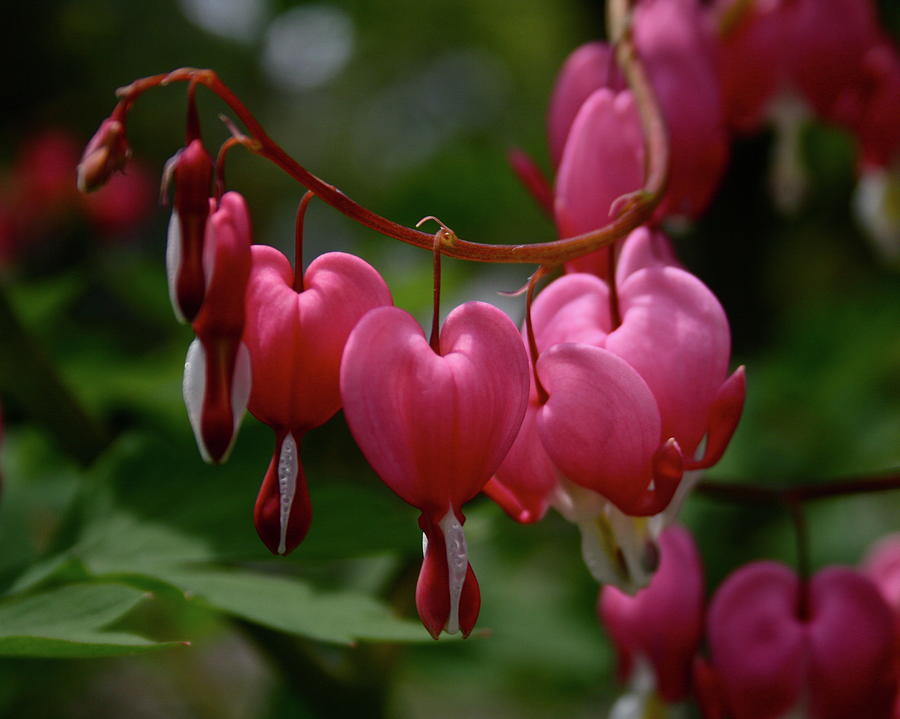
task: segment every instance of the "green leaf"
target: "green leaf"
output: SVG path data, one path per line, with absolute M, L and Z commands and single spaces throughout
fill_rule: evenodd
M 0 655 L 42 657 L 96 657 L 138 653 L 184 644 L 177 642 L 156 642 L 137 635 L 119 632 L 105 632 L 102 628 L 118 620 L 148 596 L 143 591 L 117 584 L 73 584 L 39 594 L 11 599 L 0 604 Z
M 350 592 L 320 591 L 299 580 L 270 576 L 244 571 L 225 571 L 209 569 L 160 572 L 162 578 L 183 589 L 191 600 L 200 602 L 208 607 L 277 630 L 330 643 L 351 644 L 358 640 L 404 642 L 433 641 L 419 622 L 397 617 L 388 606 L 369 596 Z

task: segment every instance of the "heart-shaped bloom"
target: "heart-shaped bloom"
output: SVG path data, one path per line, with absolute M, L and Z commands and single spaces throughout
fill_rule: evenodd
M 635 697 L 638 702 L 652 701 L 652 696 L 657 695 L 667 703 L 683 701 L 689 696 L 693 661 L 703 633 L 703 574 L 699 554 L 690 533 L 681 526 L 672 525 L 659 536 L 659 567 L 647 587 L 630 596 L 611 586 L 602 587 L 599 594 L 598 611 L 601 622 L 613 640 L 617 651 L 619 681 L 637 680 L 642 671 L 650 671 L 650 686 L 636 687 L 643 696 Z
M 201 454 L 206 461 L 216 463 L 224 461 L 231 449 L 246 408 L 251 384 L 250 356 L 242 339 L 245 325 L 244 297 L 250 270 L 251 225 L 247 206 L 242 196 L 234 191 L 225 194 L 205 225 L 204 255 L 201 262 L 206 289 L 205 298 L 192 324 L 197 337 L 190 346 L 185 363 L 183 391 L 189 417 Z
M 194 139 L 171 160 L 176 185 L 173 210 L 169 224 L 166 258 L 170 297 L 176 317 L 181 321 L 193 321 L 202 304 L 206 288 L 206 273 L 204 267 L 204 248 L 205 228 L 210 209 L 209 199 L 212 176 L 212 163 L 200 139 Z
M 339 377 L 341 357 L 350 331 L 370 309 L 392 303 L 390 292 L 378 272 L 359 257 L 343 253 L 326 253 L 312 262 L 304 273 L 303 292 L 294 290 L 294 271 L 286 257 L 273 247 L 259 245 L 252 247 L 252 266 L 246 300 L 247 324 L 245 339 L 252 359 L 253 387 L 249 402 L 250 413 L 275 430 L 276 442 L 273 456 L 261 487 L 253 514 L 259 537 L 274 554 L 285 554 L 293 550 L 305 536 L 311 520 L 310 501 L 300 459 L 300 446 L 305 433 L 329 420 L 341 407 Z
M 751 563 L 733 573 L 721 586 L 712 600 L 708 616 L 708 637 L 717 684 L 729 715 L 735 719 L 777 719 L 800 707 L 812 719 L 846 719 L 850 717 L 889 719 L 897 689 L 897 675 L 894 661 L 895 633 L 892 613 L 872 582 L 852 569 L 833 567 L 818 572 L 805 586 L 791 570 L 773 561 Z
M 665 236 L 640 227 L 628 237 L 618 258 L 616 268 L 621 325 L 613 329 L 608 285 L 596 276 L 578 273 L 564 276 L 547 287 L 533 304 L 532 319 L 539 355 L 537 371 L 550 399 L 542 403 L 534 387 L 519 437 L 485 491 L 517 521 L 537 521 L 551 504 L 581 528 L 584 559 L 594 577 L 632 592 L 647 583 L 656 565 L 651 559 L 654 538 L 672 517 L 696 476 L 681 482 L 683 469 L 702 469 L 715 463 L 725 449 L 741 413 L 745 390 L 743 368 L 726 379 L 730 342 L 727 321 L 715 297 L 700 281 L 677 266 Z M 697 451 L 704 434 L 707 442 L 701 457 Z M 635 516 L 663 513 L 650 521 Z
M 503 312 L 483 302 L 468 302 L 450 313 L 441 329 L 438 353 L 433 350 L 415 318 L 398 308 L 380 308 L 369 313 L 354 330 L 347 344 L 341 368 L 341 390 L 347 422 L 364 455 L 381 479 L 404 500 L 422 511 L 419 523 L 426 537 L 425 555 L 416 591 L 417 609 L 425 627 L 436 639 L 441 631 L 471 633 L 480 608 L 480 592 L 468 561 L 461 506 L 480 491 L 506 455 L 522 421 L 528 394 L 528 359 L 517 329 Z

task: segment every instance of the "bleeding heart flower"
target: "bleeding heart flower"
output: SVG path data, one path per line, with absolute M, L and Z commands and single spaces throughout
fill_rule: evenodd
M 440 333 L 439 352 L 433 350 L 417 322 L 408 313 L 392 307 L 373 310 L 355 328 L 348 341 L 341 367 L 341 389 L 346 419 L 359 446 L 380 478 L 406 502 L 422 510 L 419 524 L 426 537 L 425 556 L 416 591 L 416 603 L 422 622 L 435 639 L 441 631 L 471 633 L 480 607 L 479 585 L 468 561 L 461 506 L 481 491 L 510 448 L 522 421 L 528 394 L 528 359 L 518 331 L 507 316 L 491 305 L 472 301 L 455 309 L 447 318 Z
M 170 161 L 176 184 L 174 206 L 169 225 L 166 260 L 170 297 L 176 317 L 181 321 L 193 321 L 202 304 L 206 288 L 206 275 L 203 264 L 205 228 L 209 214 L 209 201 L 212 176 L 212 163 L 200 139 L 194 139 Z
M 890 718 L 897 689 L 897 675 L 894 661 L 895 631 L 891 611 L 871 581 L 851 569 L 833 567 L 820 571 L 805 586 L 793 572 L 778 563 L 756 562 L 737 570 L 722 584 L 711 602 L 708 618 L 708 636 L 714 669 L 725 705 L 734 719 L 775 719 L 800 706 L 813 719 Z
M 640 687 L 645 695 L 638 698 L 646 703 L 655 694 L 669 704 L 687 699 L 690 693 L 693 661 L 703 633 L 703 573 L 699 554 L 690 533 L 682 527 L 675 525 L 663 531 L 659 538 L 659 568 L 647 587 L 630 596 L 611 586 L 602 587 L 599 594 L 598 611 L 602 623 L 613 640 L 617 651 L 619 680 L 624 683 L 636 679 L 642 666 L 650 670 L 650 686 Z
M 633 96 L 627 91 L 616 93 L 606 88 L 595 91 L 582 103 L 567 135 L 557 173 L 555 196 L 555 217 L 559 236 L 564 238 L 582 234 L 610 223 L 613 203 L 620 197 L 641 188 L 643 180 L 644 152 L 642 135 Z M 608 277 L 610 247 L 604 247 L 594 252 L 565 264 L 568 272 L 591 272 L 601 277 Z
M 532 306 L 532 319 L 539 352 L 538 372 L 550 394 L 548 403 L 541 402 L 534 385 L 520 433 L 506 458 L 484 491 L 518 522 L 538 521 L 551 505 L 580 528 L 585 563 L 597 581 L 612 583 L 631 593 L 648 583 L 656 567 L 654 540 L 674 516 L 698 474 L 680 482 L 682 468 L 697 469 L 713 465 L 722 454 L 739 419 L 744 397 L 743 368 L 725 381 L 729 350 L 729 331 L 721 308 L 706 286 L 678 267 L 667 238 L 641 227 L 626 239 L 616 263 L 622 325 L 612 330 L 609 290 L 605 281 L 588 274 L 570 274 L 549 285 Z M 693 458 L 704 433 L 707 441 L 703 457 Z M 633 515 L 654 514 L 649 520 Z
M 274 454 L 262 484 L 255 508 L 254 519 L 259 537 L 274 554 L 286 554 L 293 550 L 307 533 L 311 519 L 311 506 L 300 459 L 300 446 L 305 433 L 329 420 L 341 407 L 339 377 L 341 357 L 348 337 L 359 320 L 371 309 L 392 303 L 390 292 L 378 272 L 360 258 L 344 253 L 326 253 L 312 262 L 303 276 L 303 291 L 294 290 L 294 271 L 286 257 L 274 248 L 260 245 L 252 247 L 252 266 L 246 300 L 247 320 L 245 339 L 252 359 L 253 389 L 248 406 L 252 414 L 275 430 L 276 440 Z
M 251 384 L 250 354 L 242 340 L 245 323 L 244 297 L 250 270 L 251 227 L 248 209 L 242 196 L 234 191 L 225 194 L 205 225 L 204 255 L 201 263 L 205 278 L 205 298 L 192 325 L 197 337 L 190 346 L 185 364 L 183 391 L 190 421 L 202 456 L 207 462 L 220 463 L 226 459 L 235 439 L 246 408 Z

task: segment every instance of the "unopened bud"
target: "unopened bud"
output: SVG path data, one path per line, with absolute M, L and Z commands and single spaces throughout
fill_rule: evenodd
M 77 169 L 77 187 L 80 192 L 85 193 L 94 191 L 106 184 L 114 172 L 120 171 L 124 166 L 130 154 L 124 127 L 119 120 L 107 118 L 103 122 L 86 147 Z

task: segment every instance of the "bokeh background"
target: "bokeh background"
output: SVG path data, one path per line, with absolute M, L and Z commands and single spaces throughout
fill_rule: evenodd
M 383 487 L 357 451 L 340 416 L 308 436 L 303 455 L 316 515 L 309 537 L 289 559 L 272 559 L 255 536 L 250 511 L 273 447 L 270 431 L 248 416 L 228 465 L 210 469 L 198 457 L 181 398 L 181 372 L 191 330 L 174 323 L 166 292 L 164 258 L 167 211 L 157 203 L 160 168 L 183 143 L 184 86 L 155 90 L 140 99 L 128 122 L 136 162 L 107 202 L 74 195 L 74 167 L 82 146 L 114 105 L 113 90 L 133 79 L 186 65 L 214 68 L 293 157 L 367 206 L 405 225 L 435 214 L 469 240 L 510 243 L 551 240 L 553 229 L 509 171 L 504 155 L 512 144 L 525 149 L 547 168 L 544 115 L 554 76 L 566 55 L 580 43 L 603 35 L 603 2 L 472 0 L 312 2 L 277 0 L 189 0 L 130 3 L 113 0 L 48 1 L 5 4 L 0 33 L 5 111 L 0 117 L 0 400 L 3 410 L 0 515 L 0 590 L 11 596 L 99 578 L 138 587 L 149 594 L 113 626 L 160 642 L 189 640 L 193 643 L 133 656 L 98 658 L 0 658 L 0 715 L 39 717 L 233 718 L 298 716 L 495 717 L 602 716 L 618 693 L 611 648 L 594 615 L 596 587 L 581 562 L 576 528 L 552 514 L 536 526 L 517 526 L 484 497 L 468 506 L 467 538 L 484 597 L 477 637 L 434 643 L 421 629 L 402 643 L 362 641 L 352 647 L 316 640 L 316 606 L 286 598 L 268 599 L 261 579 L 243 612 L 174 590 L 166 580 L 195 566 L 237 568 L 248 576 L 288 578 L 313 593 L 352 591 L 414 619 L 413 588 L 421 554 L 414 512 Z M 710 210 L 694 226 L 676 228 L 678 254 L 719 296 L 732 323 L 734 362 L 747 364 L 749 392 L 745 416 L 728 452 L 710 477 L 781 485 L 882 472 L 900 466 L 900 284 L 897 270 L 870 245 L 851 213 L 856 164 L 851 139 L 840 131 L 810 122 L 796 145 L 806 193 L 791 211 L 773 189 L 773 134 L 770 130 L 735 142 L 728 171 Z M 794 562 L 792 527 L 781 507 L 739 507 L 694 496 L 682 511 L 704 557 L 709 592 L 738 565 L 763 556 Z M 358 253 L 382 272 L 399 304 L 425 320 L 430 314 L 430 257 L 421 250 L 382 238 L 314 201 L 307 222 L 306 261 L 332 248 Z M 809 506 L 813 565 L 856 564 L 873 539 L 900 528 L 900 495 L 825 500 Z M 228 158 L 228 184 L 247 196 L 257 239 L 291 252 L 293 216 L 302 189 L 261 159 L 236 150 Z M 522 286 L 530 267 L 473 265 L 449 260 L 444 263 L 445 312 L 461 301 L 480 298 L 501 305 L 519 322 L 522 302 L 496 294 Z M 199 103 L 208 148 L 226 138 L 218 99 L 201 89 Z M 900 37 L 900 7 L 881 0 L 881 19 L 895 38 Z

